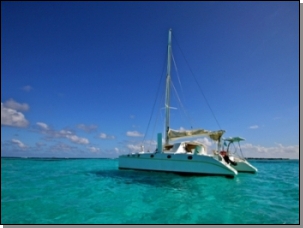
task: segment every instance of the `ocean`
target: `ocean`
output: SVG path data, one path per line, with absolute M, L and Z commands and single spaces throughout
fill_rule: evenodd
M 1 224 L 299 224 L 299 160 L 250 160 L 251 164 L 257 168 L 259 172 L 255 174 L 241 173 L 233 179 L 219 176 L 181 176 L 176 174 L 168 173 L 122 170 L 118 170 L 118 159 L 69 159 L 1 158 Z

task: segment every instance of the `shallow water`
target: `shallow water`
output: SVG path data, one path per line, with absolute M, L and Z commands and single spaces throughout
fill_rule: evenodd
M 1 158 L 1 224 L 299 224 L 299 164 L 298 160 L 275 161 L 253 160 L 249 161 L 260 171 L 256 174 L 241 173 L 233 179 L 229 178 L 212 176 L 181 176 L 176 174 L 125 170 L 118 170 L 118 160 L 114 159 L 21 159 Z

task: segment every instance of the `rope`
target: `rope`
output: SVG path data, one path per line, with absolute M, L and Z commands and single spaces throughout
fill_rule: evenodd
M 154 125 L 153 132 L 152 130 L 152 135 L 154 135 L 156 124 L 157 126 L 158 118 L 161 113 L 157 115 L 156 121 Z M 151 147 L 152 140 L 150 140 L 149 143 L 148 147 L 149 145 L 149 150 Z M 161 110 L 158 111 L 161 112 Z
M 173 35 L 173 37 L 175 40 L 183 56 L 183 57 L 185 60 L 190 70 L 193 77 L 194 77 L 195 81 L 197 84 L 205 100 L 207 105 L 211 112 L 216 122 L 220 129 L 222 129 L 215 115 L 208 102 L 205 96 L 201 87 L 198 82 L 198 81 L 195 76 L 191 68 L 190 67 L 188 62 L 187 59 L 186 59 L 184 54 L 177 41 L 175 37 Z
M 181 90 L 183 99 L 184 101 L 185 99 L 184 92 L 181 82 L 180 78 L 176 64 L 173 54 L 173 51 L 172 53 L 172 58 L 176 72 L 176 73 Z M 180 99 L 176 90 L 176 88 L 174 88 L 178 98 L 181 105 L 181 107 L 183 110 L 183 111 L 187 117 L 190 123 L 192 129 L 193 124 L 191 123 L 193 123 L 193 119 L 191 117 L 185 109 L 183 105 L 182 104 L 181 99 Z
M 160 115 L 163 120 L 163 117 L 161 114 L 163 113 L 161 113 L 161 109 L 159 109 L 158 115 L 157 115 L 155 123 L 152 131 L 152 135 L 154 135 L 155 129 L 158 122 L 159 117 Z M 150 150 L 151 146 L 152 140 L 149 140 L 149 142 L 147 146 L 148 150 Z M 163 91 L 161 98 L 161 100 L 164 100 L 165 95 Z
M 172 54 L 172 58 L 176 72 L 176 73 L 178 80 L 181 90 L 184 101 L 185 99 L 184 100 L 185 95 L 184 97 L 184 91 L 182 86 L 181 83 L 178 71 L 175 60 L 173 54 L 173 53 L 171 50 Z
M 159 90 L 161 86 L 161 82 L 164 74 L 165 68 L 165 60 L 164 63 L 162 71 L 161 77 L 159 81 L 157 90 L 156 95 L 156 99 L 155 97 L 154 103 L 152 109 L 152 110 L 148 123 L 147 127 L 142 143 L 143 144 L 146 138 L 146 137 L 149 127 L 151 120 L 154 110 L 157 99 L 158 98 Z
M 193 124 L 192 126 L 192 121 L 191 121 L 192 119 L 185 110 L 185 109 L 181 101 L 180 97 L 179 97 L 176 89 L 172 81 L 171 80 L 172 86 L 176 94 L 176 96 L 180 104 L 180 106 L 183 112 L 184 112 L 190 123 L 192 129 Z
M 245 158 L 243 155 L 240 145 L 239 141 L 238 143 L 242 157 L 244 160 Z

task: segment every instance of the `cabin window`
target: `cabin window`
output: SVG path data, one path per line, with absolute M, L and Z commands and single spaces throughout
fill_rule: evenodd
M 173 145 L 165 145 L 165 150 L 169 150 L 173 148 Z
M 190 144 L 186 144 L 184 148 L 186 152 L 191 153 L 195 152 L 195 150 L 197 147 L 197 145 Z

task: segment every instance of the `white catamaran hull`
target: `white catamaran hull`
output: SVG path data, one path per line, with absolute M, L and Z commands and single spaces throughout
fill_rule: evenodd
M 257 168 L 256 168 L 246 161 L 247 160 L 242 160 L 234 159 L 237 164 L 236 166 L 230 165 L 239 172 L 243 172 L 256 173 L 258 171 Z M 230 159 L 233 160 L 233 158 Z
M 192 155 L 188 154 L 160 153 L 145 153 L 141 154 L 135 154 L 123 155 L 119 157 L 119 169 L 129 169 L 142 170 L 157 171 L 170 172 L 191 174 L 210 175 L 220 175 L 233 177 L 237 175 L 237 171 L 232 167 L 226 164 L 222 159 L 220 161 L 211 156 Z

